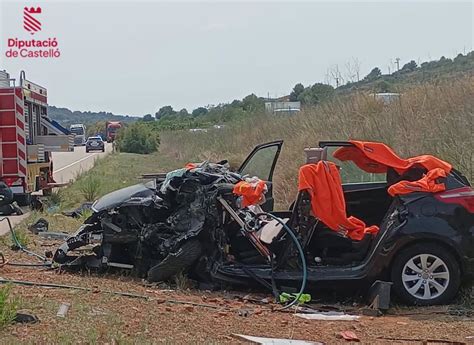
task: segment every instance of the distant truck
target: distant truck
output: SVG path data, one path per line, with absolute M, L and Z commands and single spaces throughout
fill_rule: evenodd
M 109 143 L 113 142 L 115 140 L 117 133 L 118 130 L 122 127 L 122 123 L 119 121 L 107 121 L 106 124 L 106 141 Z
M 84 146 L 86 142 L 86 128 L 84 124 L 74 124 L 70 126 L 70 129 L 71 133 L 75 135 L 74 140 L 74 145 L 77 146 Z

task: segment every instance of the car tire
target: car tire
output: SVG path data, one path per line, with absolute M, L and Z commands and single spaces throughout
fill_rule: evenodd
M 105 152 L 105 148 L 104 149 L 103 147 L 102 152 Z
M 202 251 L 202 247 L 200 243 L 197 239 L 192 239 L 187 241 L 176 251 L 167 255 L 160 263 L 149 269 L 147 276 L 147 280 L 150 282 L 158 282 L 165 281 L 177 274 L 188 269 L 201 255 Z
M 86 149 L 86 153 L 89 153 L 89 151 L 90 150 Z
M 460 266 L 456 259 L 445 247 L 434 244 L 416 244 L 401 251 L 397 255 L 392 266 L 391 276 L 395 294 L 405 302 L 409 304 L 422 306 L 429 305 L 445 304 L 450 302 L 456 295 L 459 289 L 461 278 Z

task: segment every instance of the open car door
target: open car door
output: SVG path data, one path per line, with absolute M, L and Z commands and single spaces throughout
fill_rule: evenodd
M 255 176 L 267 182 L 268 190 L 266 194 L 266 202 L 262 206 L 263 210 L 267 212 L 272 211 L 274 206 L 273 191 L 272 183 L 274 170 L 283 144 L 283 140 L 279 140 L 256 146 L 244 161 L 237 172 L 243 176 L 253 177 Z

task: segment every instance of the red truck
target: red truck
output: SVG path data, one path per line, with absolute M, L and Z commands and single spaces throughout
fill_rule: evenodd
M 74 151 L 73 142 L 74 138 L 69 131 L 48 117 L 47 92 L 45 88 L 26 79 L 23 70 L 20 75 L 19 85 L 4 71 L 0 71 L 0 179 L 13 191 L 15 199 L 21 204 L 25 205 L 29 203 L 31 193 L 43 190 L 45 192 L 50 191 L 55 185 L 53 178 L 53 165 L 51 152 L 57 152 Z
M 114 141 L 116 137 L 117 133 L 118 130 L 122 127 L 122 123 L 119 121 L 107 121 L 106 124 L 106 139 L 108 143 L 110 143 Z

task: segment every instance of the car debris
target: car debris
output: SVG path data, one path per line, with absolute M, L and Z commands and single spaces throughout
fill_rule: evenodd
M 34 234 L 37 235 L 40 233 L 45 232 L 47 232 L 49 228 L 49 223 L 46 219 L 42 218 L 39 218 L 36 222 L 28 226 L 28 230 Z
M 246 340 L 252 343 L 266 345 L 277 345 L 281 344 L 282 345 L 286 344 L 295 345 L 322 345 L 325 343 L 319 342 L 315 342 L 303 340 L 290 339 L 282 338 L 273 338 L 253 336 L 240 334 L 231 334 L 235 337 L 241 339 Z
M 65 318 L 71 305 L 70 303 L 61 303 L 60 307 L 59 308 L 56 316 L 58 317 Z
M 465 177 L 448 163 L 429 155 L 402 159 L 383 143 L 352 141 L 320 142 L 318 149 L 306 150 L 309 162 L 301 167 L 298 186 L 299 192 L 290 210 L 273 212 L 272 178 L 283 142 L 277 141 L 257 146 L 237 171 L 231 171 L 227 163 L 193 163 L 143 184 L 128 187 L 103 196 L 91 206 L 92 214 L 77 231 L 58 247 L 53 260 L 64 268 L 83 268 L 102 270 L 111 267 L 130 268 L 135 274 L 152 282 L 165 281 L 182 271 L 200 282 L 227 283 L 238 285 L 261 285 L 269 289 L 278 302 L 280 294 L 279 284 L 291 285 L 298 292 L 287 300 L 288 306 L 299 304 L 308 283 L 314 286 L 347 287 L 347 282 L 365 291 L 376 281 L 387 275 L 391 277 L 393 289 L 405 302 L 422 305 L 446 303 L 454 297 L 459 288 L 462 276 L 473 260 L 474 253 L 466 250 L 473 241 L 468 229 L 474 225 L 473 190 Z M 446 222 L 446 217 L 454 217 L 463 216 L 464 222 Z M 378 304 L 386 308 L 389 302 L 379 297 Z M 463 253 L 457 260 L 452 253 Z
M 360 316 L 356 315 L 350 315 L 343 312 L 340 312 L 331 311 L 327 312 L 305 313 L 296 313 L 295 315 L 298 317 L 309 320 L 332 321 L 354 321 L 360 319 Z
M 35 323 L 39 322 L 39 320 L 37 316 L 29 313 L 23 312 L 17 312 L 13 321 L 15 323 L 19 323 L 23 324 L 30 323 Z
M 49 232 L 42 232 L 38 233 L 38 236 L 44 239 L 51 240 L 65 240 L 71 235 L 65 232 L 51 232 L 47 231 Z
M 356 332 L 350 331 L 341 331 L 339 334 L 344 340 L 356 342 L 360 342 L 360 340 L 355 333 Z
M 91 209 L 93 202 L 85 202 L 75 209 L 67 211 L 63 211 L 62 214 L 69 217 L 78 218 L 80 217 L 87 212 L 91 211 Z

